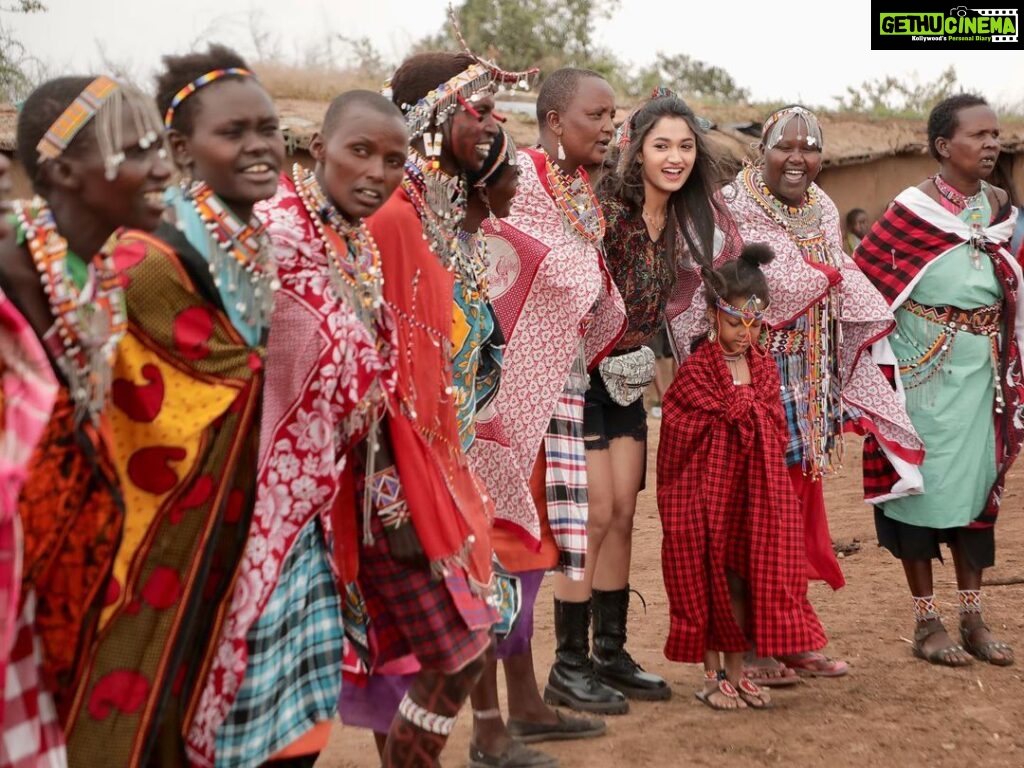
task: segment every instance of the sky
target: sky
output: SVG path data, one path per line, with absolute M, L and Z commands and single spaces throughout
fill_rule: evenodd
M 836 20 L 825 21 L 814 4 L 773 3 L 768 0 L 727 0 L 713 3 L 702 0 L 622 0 L 613 18 L 596 23 L 595 42 L 612 50 L 619 59 L 638 66 L 653 63 L 657 52 L 682 53 L 723 69 L 757 101 L 786 101 L 828 107 L 850 87 L 891 75 L 908 82 L 933 82 L 946 67 L 953 65 L 965 89 L 980 93 L 992 103 L 1024 108 L 1024 51 L 871 51 L 870 46 L 870 3 L 864 1 L 832 5 Z M 253 38 L 263 35 L 265 46 L 290 61 L 301 61 L 306 51 L 322 48 L 333 35 L 369 39 L 387 61 L 397 64 L 415 40 L 438 31 L 446 19 L 447 0 L 168 0 L 167 4 L 146 0 L 44 0 L 48 12 L 23 16 L 4 12 L 0 21 L 53 74 L 103 72 L 110 63 L 148 84 L 163 53 L 181 53 L 214 40 L 231 46 L 250 58 L 257 49 Z M 334 50 L 348 50 L 335 36 Z

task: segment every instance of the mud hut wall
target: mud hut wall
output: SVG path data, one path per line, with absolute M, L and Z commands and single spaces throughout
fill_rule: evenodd
M 936 171 L 936 162 L 926 155 L 907 155 L 896 157 L 888 157 L 860 164 L 824 168 L 816 181 L 835 203 L 839 212 L 841 226 L 845 226 L 845 215 L 851 208 L 862 208 L 867 211 L 869 222 L 875 221 L 899 192 L 908 187 L 916 184 Z

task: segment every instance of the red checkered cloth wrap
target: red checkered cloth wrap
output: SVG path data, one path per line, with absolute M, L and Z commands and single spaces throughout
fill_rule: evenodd
M 213 765 L 215 735 L 233 706 L 248 665 L 247 636 L 278 586 L 281 570 L 301 530 L 318 516 L 335 555 L 349 579 L 355 578 L 358 548 L 355 514 L 339 517 L 335 526 L 333 513 L 345 482 L 350 449 L 364 438 L 382 388 L 393 388 L 391 343 L 377 347 L 369 331 L 325 278 L 330 270 L 326 248 L 290 177 L 282 175 L 276 195 L 256 206 L 257 215 L 267 223 L 282 288 L 276 296 L 267 348 L 267 375 L 263 389 L 256 498 L 252 520 L 226 616 L 188 737 L 191 759 Z M 393 332 L 388 313 L 375 333 L 388 340 Z M 332 246 L 343 254 L 348 244 L 336 237 Z M 337 236 L 325 228 L 328 237 Z
M 704 342 L 685 360 L 663 399 L 663 416 L 657 462 L 657 500 L 663 528 L 662 567 L 670 608 L 670 629 L 664 652 L 670 660 L 700 663 L 706 649 L 737 653 L 753 646 L 760 655 L 791 654 L 825 647 L 826 636 L 814 613 L 805 609 L 807 586 L 802 515 L 785 464 L 784 453 L 787 431 L 774 360 L 753 349 L 746 357 L 751 376 L 750 386 L 735 386 L 719 345 Z M 727 569 L 745 581 L 748 591 L 748 627 L 745 635 L 733 618 L 726 576 Z
M 0 445 L 0 681 L 5 680 L 7 663 L 13 642 L 19 604 L 23 550 L 22 534 L 17 502 L 32 454 L 47 425 L 57 391 L 57 383 L 43 347 L 27 321 L 8 298 L 0 290 L 0 421 L 3 439 Z M 3 722 L 3 700 L 0 696 L 0 722 Z
M 696 340 L 705 336 L 710 329 L 706 313 L 706 304 L 703 294 L 703 284 L 699 266 L 691 257 L 680 263 L 675 284 L 666 306 L 666 322 L 670 344 L 677 362 L 682 362 L 690 353 L 691 346 Z M 720 193 L 716 193 L 713 211 L 715 219 L 714 245 L 712 259 L 714 268 L 718 269 L 724 263 L 738 258 L 743 245 L 739 232 L 721 197 Z
M 441 263 L 425 241 L 422 222 L 405 191 L 400 187 L 366 223 L 380 250 L 384 280 L 384 298 L 393 311 L 396 326 L 397 382 L 387 421 L 391 449 L 418 539 L 436 575 L 456 569 L 464 572 L 474 593 L 482 601 L 491 584 L 490 526 L 493 509 L 489 497 L 469 465 L 461 447 L 453 391 L 450 344 L 453 315 L 453 275 Z
M 528 549 L 540 550 L 540 523 L 528 482 L 540 447 L 579 353 L 581 332 L 585 359 L 591 370 L 612 348 L 627 326 L 623 303 L 599 250 L 566 228 L 546 179 L 544 154 L 536 149 L 519 151 L 520 181 L 510 216 L 502 220 L 499 228 L 485 221 L 491 300 L 506 340 L 501 385 L 491 406 L 501 419 L 479 415 L 471 461 L 495 498 L 496 524 L 516 533 Z M 562 555 L 559 568 L 571 578 L 581 578 L 586 545 L 586 505 L 574 504 L 550 524 Z
M 924 447 L 906 412 L 902 398 L 894 390 L 870 352 L 873 343 L 885 337 L 895 326 L 892 312 L 879 292 L 843 250 L 838 211 L 833 201 L 816 185 L 811 184 L 821 206 L 821 229 L 833 254 L 842 262 L 839 270 L 809 261 L 793 236 L 751 197 L 742 175 L 755 172 L 745 167 L 733 182 L 723 188 L 722 193 L 744 242 L 765 242 L 775 251 L 776 259 L 762 267 L 769 286 L 771 303 L 764 320 L 773 328 L 785 328 L 831 291 L 838 291 L 841 301 L 841 335 L 838 352 L 842 404 L 856 410 L 858 417 L 844 422 L 844 430 L 873 435 L 896 471 L 886 486 L 878 482 L 866 483 L 865 501 L 873 503 L 919 492 L 923 483 L 919 468 L 924 456 Z
M 3 715 L 0 719 L 0 767 L 5 768 L 65 768 L 67 764 L 65 738 L 52 696 L 44 682 L 42 673 L 43 653 L 41 641 L 34 631 L 35 613 L 35 594 L 29 590 L 24 596 L 22 609 L 13 628 L 12 658 L 3 681 Z
M 371 624 L 369 635 L 372 674 L 385 674 L 389 664 L 413 654 L 422 667 L 450 674 L 459 671 L 482 654 L 490 643 L 490 627 L 497 617 L 493 609 L 473 592 L 463 572 L 452 570 L 439 581 L 427 568 L 415 569 L 400 563 L 391 557 L 386 536 L 378 515 L 372 515 L 371 522 L 374 544 L 361 546 L 359 583 Z
M 952 249 L 970 240 L 970 227 L 915 186 L 901 192 L 863 240 L 854 255 L 857 264 L 894 310 L 905 302 L 928 267 Z M 995 423 L 997 478 L 989 494 L 985 508 L 969 527 L 988 527 L 995 523 L 1000 507 L 1006 474 L 1019 452 L 1024 436 L 1024 379 L 1019 342 L 1024 332 L 1024 310 L 1020 288 L 1022 278 L 1021 263 L 1006 249 L 1016 221 L 1016 212 L 1008 203 L 994 215 L 993 220 L 984 230 L 983 248 L 992 256 L 996 274 L 1004 293 L 1002 315 L 1005 329 L 1012 329 L 1012 333 L 1001 333 L 1000 380 L 1005 404 L 1003 414 L 992 413 Z M 884 489 L 894 475 L 891 465 L 879 449 L 878 441 L 871 435 L 864 444 L 865 488 Z M 889 368 L 890 380 L 899 385 L 894 373 L 895 357 L 887 341 L 883 339 L 873 346 L 873 358 Z

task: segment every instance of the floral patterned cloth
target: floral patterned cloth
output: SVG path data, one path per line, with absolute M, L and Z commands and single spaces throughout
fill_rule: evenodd
M 267 350 L 268 370 L 261 421 L 257 495 L 252 523 L 231 602 L 198 709 L 188 735 L 189 756 L 198 765 L 213 765 L 216 732 L 228 715 L 246 673 L 248 659 L 247 640 L 279 584 L 282 568 L 300 532 L 319 517 L 325 536 L 307 538 L 313 547 L 335 543 L 332 509 L 343 485 L 349 451 L 365 434 L 392 381 L 381 373 L 394 370 L 394 365 L 380 357 L 374 336 L 340 297 L 332 284 L 325 245 L 290 179 L 283 177 L 276 196 L 258 206 L 260 214 L 267 217 L 282 287 L 276 298 Z M 341 657 L 330 671 L 340 683 Z M 390 336 L 393 327 L 387 322 L 376 332 Z
M 521 150 L 517 158 L 523 172 L 510 216 L 502 220 L 500 231 L 486 222 L 482 225 L 487 237 L 491 301 L 506 339 L 505 360 L 500 389 L 492 404 L 496 418 L 477 418 L 477 439 L 470 458 L 495 499 L 496 523 L 518 536 L 532 551 L 540 547 L 541 527 L 529 482 L 537 454 L 573 369 L 581 357 L 591 369 L 614 347 L 626 324 L 623 302 L 596 247 L 572 231 L 563 219 L 546 179 L 544 155 L 538 150 Z M 562 552 L 586 551 L 586 543 L 576 532 L 585 526 L 587 507 L 575 503 L 574 522 L 564 528 L 558 520 L 551 530 Z M 582 572 L 572 567 L 568 574 L 573 578 L 582 578 Z M 572 419 L 582 423 L 582 406 Z M 581 454 L 572 461 L 584 460 Z
M 617 344 L 618 349 L 634 348 L 650 340 L 661 328 L 665 318 L 665 309 L 672 287 L 672 275 L 662 254 L 665 238 L 664 233 L 658 241 L 652 241 L 639 211 L 632 209 L 629 203 L 619 197 L 607 197 L 601 201 L 606 223 L 604 249 L 607 266 L 623 299 L 628 319 L 628 328 Z

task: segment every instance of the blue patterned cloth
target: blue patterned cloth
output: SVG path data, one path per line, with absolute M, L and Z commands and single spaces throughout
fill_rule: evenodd
M 298 535 L 291 551 L 285 559 L 278 584 L 262 615 L 252 627 L 247 637 L 248 661 L 245 678 L 230 713 L 216 735 L 216 764 L 234 768 L 259 767 L 271 756 L 299 738 L 316 724 L 334 719 L 340 690 L 343 637 L 340 599 L 327 559 L 320 522 L 314 518 Z

